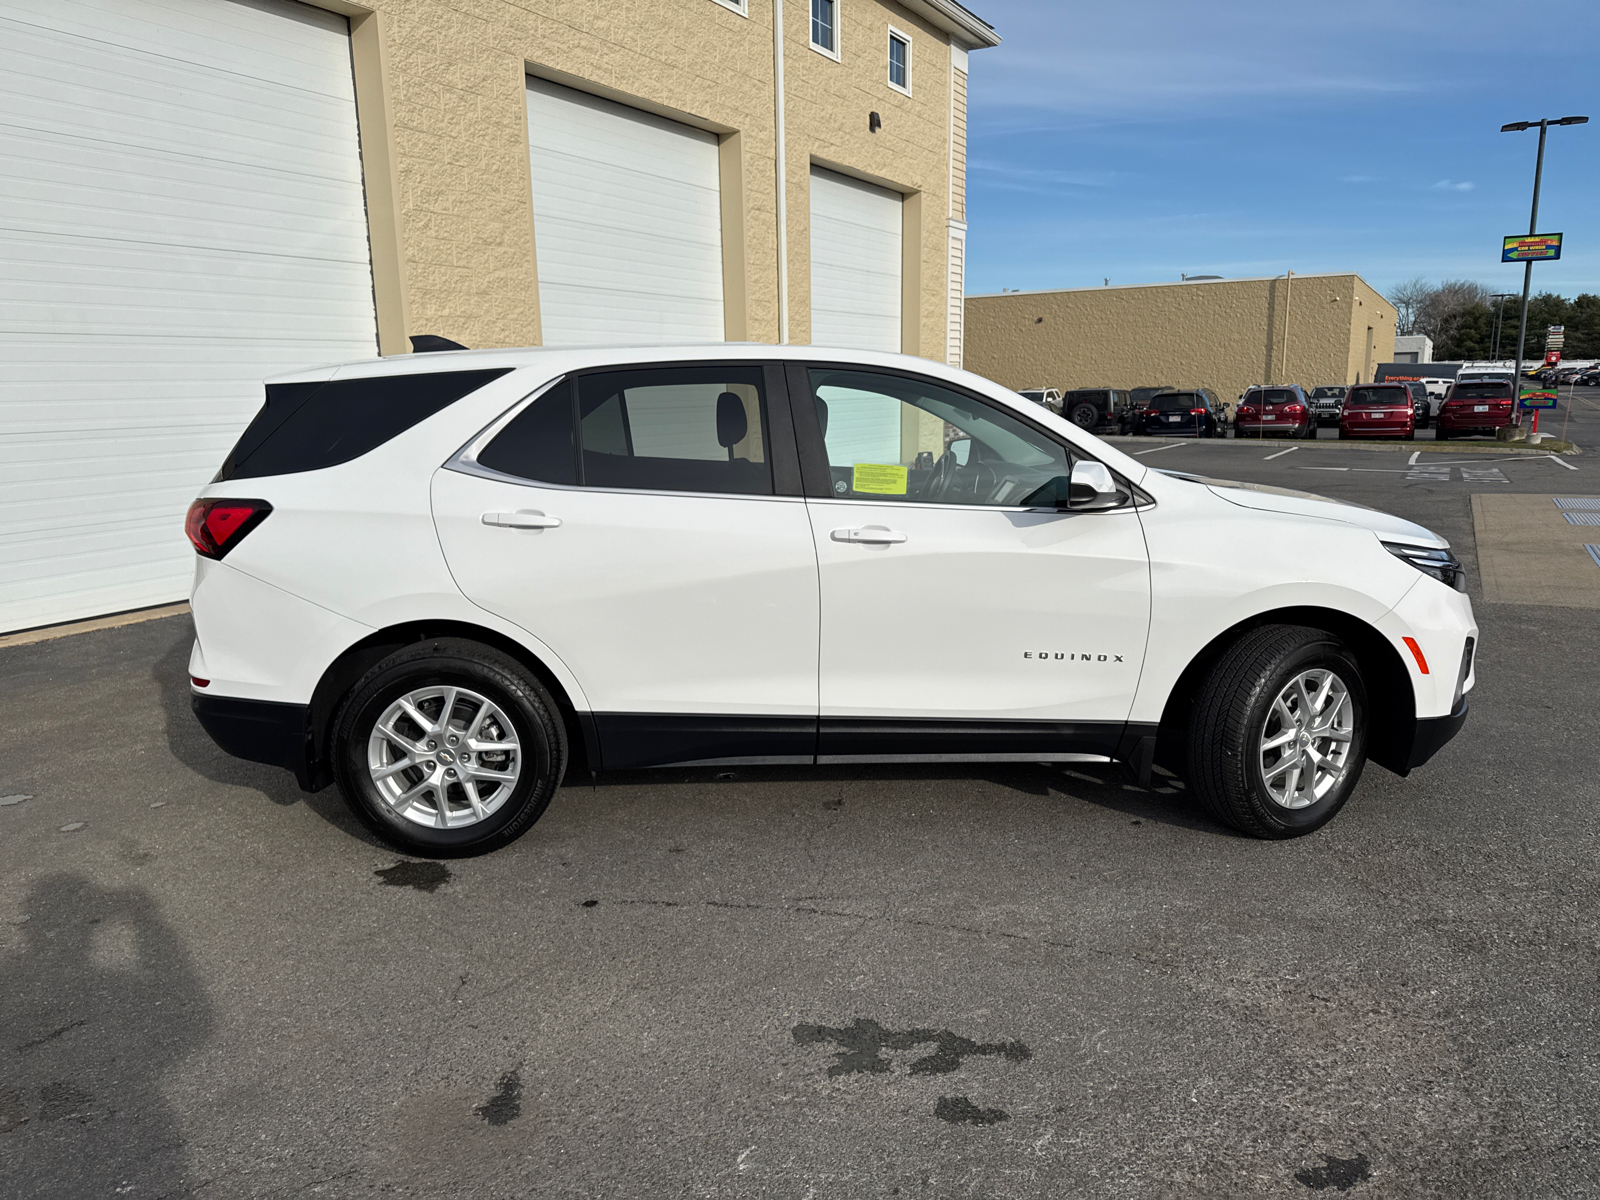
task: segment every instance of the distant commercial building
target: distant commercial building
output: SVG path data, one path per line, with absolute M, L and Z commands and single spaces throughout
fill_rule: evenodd
M 1395 337 L 1394 348 L 1394 363 L 1431 363 L 1433 359 L 1433 341 L 1425 335 L 1404 335 Z
M 1010 387 L 1209 387 L 1230 404 L 1250 385 L 1268 383 L 1326 384 L 1371 382 L 1378 364 L 1394 361 L 1394 308 L 1357 274 L 1346 273 L 1246 279 L 1188 280 L 1182 283 L 1007 293 L 967 298 L 965 367 Z

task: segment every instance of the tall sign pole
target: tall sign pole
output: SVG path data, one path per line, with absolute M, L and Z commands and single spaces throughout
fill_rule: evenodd
M 1522 290 L 1518 338 L 1516 351 L 1513 384 L 1513 395 L 1520 397 L 1527 318 L 1529 304 L 1533 261 L 1531 259 L 1525 263 L 1524 285 Z M 1536 232 L 1543 159 L 1549 119 L 1539 121 L 1539 140 L 1530 220 L 1528 234 L 1532 237 Z

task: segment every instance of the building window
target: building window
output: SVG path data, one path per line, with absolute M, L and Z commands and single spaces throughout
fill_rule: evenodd
M 714 2 L 739 14 L 748 17 L 748 0 L 714 0 Z
M 909 36 L 891 27 L 888 36 L 888 81 L 891 87 L 908 95 L 911 91 L 911 44 Z
M 811 28 L 810 43 L 813 48 L 837 59 L 839 55 L 838 36 L 838 0 L 811 0 Z

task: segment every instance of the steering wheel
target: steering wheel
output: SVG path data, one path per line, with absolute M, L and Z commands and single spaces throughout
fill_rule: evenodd
M 944 499 L 954 480 L 959 463 L 952 451 L 946 450 L 936 462 L 923 489 L 923 499 L 927 501 L 940 501 Z

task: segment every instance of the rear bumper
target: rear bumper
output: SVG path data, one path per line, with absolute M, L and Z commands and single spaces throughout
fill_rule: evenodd
M 1497 416 L 1493 414 L 1468 414 L 1460 416 L 1442 414 L 1435 419 L 1437 428 L 1453 430 L 1480 429 L 1495 429 L 1513 424 L 1513 418 L 1505 415 Z
M 1364 436 L 1383 437 L 1408 436 L 1415 430 L 1415 423 L 1397 423 L 1381 422 L 1357 424 L 1341 422 L 1340 428 L 1341 433 L 1348 437 L 1360 437 Z
M 1424 765 L 1445 745 L 1457 735 L 1465 724 L 1468 714 L 1468 699 L 1463 695 L 1454 711 L 1447 716 L 1416 721 L 1411 750 L 1408 758 L 1407 771 Z
M 314 757 L 309 705 L 305 705 L 207 695 L 193 691 L 191 698 L 193 710 L 201 725 L 221 749 L 238 758 L 287 768 L 293 772 L 303 790 L 314 791 L 319 784 L 313 777 Z

